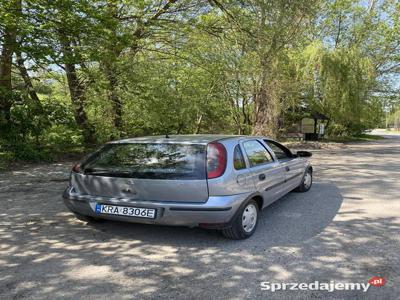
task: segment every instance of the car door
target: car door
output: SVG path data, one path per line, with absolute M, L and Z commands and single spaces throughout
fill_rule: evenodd
M 280 166 L 279 162 L 274 159 L 272 155 L 267 149 L 262 140 L 254 139 L 250 139 L 242 142 L 241 146 L 244 150 L 250 169 L 252 178 L 256 188 L 263 196 L 264 200 L 264 207 L 270 204 L 281 197 L 283 192 L 284 192 L 283 187 L 285 180 L 285 176 L 284 169 Z
M 275 141 L 266 139 L 264 141 L 267 145 L 273 152 L 276 158 L 284 169 L 285 177 L 285 183 L 284 185 L 285 193 L 288 193 L 299 185 L 302 179 L 304 172 L 304 160 L 292 154 L 290 150 L 281 144 Z

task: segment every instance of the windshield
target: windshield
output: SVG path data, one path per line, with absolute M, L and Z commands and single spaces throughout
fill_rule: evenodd
M 158 179 L 206 179 L 205 164 L 206 148 L 204 145 L 184 144 L 130 143 L 128 144 L 108 144 L 82 164 L 82 169 L 85 174 L 104 176 Z

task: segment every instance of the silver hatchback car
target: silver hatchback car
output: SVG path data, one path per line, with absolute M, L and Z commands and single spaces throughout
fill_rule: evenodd
M 221 230 L 226 237 L 233 239 L 243 239 L 252 235 L 256 229 L 260 211 L 292 190 L 304 192 L 311 188 L 313 170 L 310 164 L 304 157 L 311 156 L 310 152 L 300 151 L 295 154 L 279 143 L 266 137 L 207 135 L 178 135 L 176 136 L 156 136 L 127 139 L 108 143 L 100 149 L 73 167 L 69 186 L 63 194 L 65 205 L 82 221 L 92 221 L 106 219 L 142 223 L 167 225 L 196 226 Z

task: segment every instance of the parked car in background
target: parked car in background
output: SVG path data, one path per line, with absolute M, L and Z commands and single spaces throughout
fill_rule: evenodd
M 309 152 L 301 151 L 294 154 L 287 148 L 279 143 L 266 137 L 207 135 L 177 135 L 175 136 L 156 136 L 127 139 L 108 143 L 72 168 L 69 186 L 63 194 L 65 205 L 82 221 L 92 221 L 106 219 L 142 223 L 166 225 L 195 226 L 218 229 L 229 239 L 245 239 L 255 232 L 261 210 L 291 191 L 307 192 L 311 187 L 313 168 L 304 157 L 311 156 Z

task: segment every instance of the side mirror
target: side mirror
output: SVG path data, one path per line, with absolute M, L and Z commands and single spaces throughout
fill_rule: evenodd
M 312 153 L 307 151 L 297 151 L 296 155 L 299 157 L 311 157 L 312 155 Z

